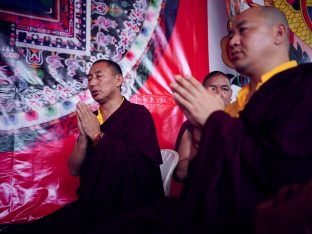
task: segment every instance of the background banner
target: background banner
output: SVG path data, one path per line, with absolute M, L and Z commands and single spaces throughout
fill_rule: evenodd
M 307 0 L 226 0 L 226 6 L 229 19 L 229 27 L 233 21 L 238 14 L 246 9 L 260 5 L 265 6 L 275 7 L 281 10 L 285 15 L 288 21 L 290 30 L 290 41 L 291 45 L 290 50 L 290 58 L 297 61 L 299 63 L 304 63 L 311 62 L 312 54 L 312 5 L 311 1 Z M 233 67 L 228 58 L 226 53 L 224 53 L 223 60 L 229 67 Z
M 75 199 L 75 191 L 78 185 L 78 179 L 69 175 L 67 168 L 66 161 L 74 145 L 78 132 L 75 113 L 75 106 L 78 101 L 88 103 L 93 110 L 97 108 L 87 89 L 86 75 L 92 63 L 98 59 L 104 58 L 116 61 L 121 65 L 125 79 L 122 89 L 124 96 L 131 101 L 144 105 L 151 111 L 154 119 L 161 148 L 173 148 L 177 133 L 184 118 L 172 98 L 172 93 L 169 86 L 175 74 L 192 74 L 202 80 L 208 71 L 207 14 L 207 2 L 203 1 L 154 0 L 125 0 L 121 1 L 107 0 L 60 0 L 50 1 L 34 0 L 26 1 L 10 0 L 0 0 L 0 223 L 22 222 L 36 219 L 53 211 Z
M 76 140 L 78 133 L 75 111 L 75 105 L 79 100 L 89 104 L 92 109 L 97 108 L 88 91 L 86 75 L 93 62 L 102 58 L 115 60 L 121 65 L 125 79 L 122 89 L 123 95 L 132 102 L 144 105 L 150 110 L 154 119 L 161 148 L 173 148 L 179 128 L 185 118 L 174 102 L 170 86 L 175 74 L 191 74 L 201 81 L 209 71 L 219 70 L 236 75 L 235 84 L 242 85 L 247 82 L 235 72 L 227 54 L 227 29 L 238 13 L 249 7 L 260 5 L 267 5 L 277 7 L 285 13 L 290 25 L 291 33 L 291 45 L 290 55 L 300 63 L 311 61 L 312 53 L 312 7 L 310 1 L 302 0 L 229 0 L 222 1 L 152 0 L 30 0 L 26 1 L 12 0 L 0 0 L 0 223 L 25 222 L 39 218 L 57 209 L 76 198 L 75 193 L 79 179 L 69 175 L 66 162 Z

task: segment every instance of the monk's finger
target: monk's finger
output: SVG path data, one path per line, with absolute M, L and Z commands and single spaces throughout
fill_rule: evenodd
M 190 75 L 186 75 L 185 77 L 180 76 L 182 75 L 178 75 L 174 77 L 177 83 L 178 83 L 191 93 L 199 93 L 204 91 L 206 89 L 203 86 L 197 79 Z
M 192 84 L 188 87 L 190 87 L 201 92 L 206 89 L 203 86 L 197 79 L 190 75 L 186 75 L 185 77 L 185 81 L 186 80 L 190 83 L 188 84 Z
M 189 80 L 185 78 L 180 75 L 177 75 L 174 77 L 176 86 L 180 88 L 179 90 L 183 90 L 182 89 L 191 94 L 192 94 L 192 91 L 194 91 L 194 87 L 192 87 L 192 85 Z
M 76 105 L 76 109 L 77 117 L 81 117 L 82 113 L 81 104 L 79 101 Z
M 198 94 L 197 90 L 192 87 L 189 87 L 192 85 L 186 79 L 180 76 L 177 76 L 176 78 L 176 82 L 172 82 L 170 86 L 173 91 L 173 92 L 177 93 L 182 97 L 190 102 L 194 102 L 198 98 Z
M 84 104 L 80 102 L 77 105 L 77 109 L 76 111 L 79 118 L 82 123 L 86 123 L 89 121 L 90 115 L 89 117 L 89 112 L 90 112 L 87 106 L 87 105 Z
M 201 84 L 201 83 L 191 76 L 187 76 L 184 78 L 178 75 L 178 76 L 174 77 L 176 78 L 176 86 L 173 86 L 179 94 L 189 101 L 192 102 L 198 102 L 202 97 L 206 95 L 207 91 Z
M 85 112 L 85 108 L 83 103 L 82 102 L 78 102 L 76 106 L 77 107 L 77 111 L 78 109 L 81 113 Z
M 180 108 L 184 113 L 187 112 L 193 112 L 190 110 L 194 109 L 191 107 L 193 106 L 192 103 L 191 103 L 177 92 L 174 92 L 173 95 L 173 97 L 175 101 Z
M 80 102 L 79 108 L 81 112 L 82 115 L 86 117 L 89 117 L 93 114 L 90 110 L 89 106 L 87 104 L 81 103 Z

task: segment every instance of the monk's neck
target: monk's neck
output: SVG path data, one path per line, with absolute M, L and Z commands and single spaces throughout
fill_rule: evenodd
M 124 99 L 124 97 L 120 95 L 121 96 L 119 96 L 104 103 L 100 104 L 100 107 L 99 107 L 102 117 L 104 121 L 120 107 Z
M 261 82 L 261 78 L 258 78 L 254 76 L 253 77 L 249 77 L 250 81 L 248 85 L 249 87 L 249 91 L 246 98 L 247 102 L 249 101 L 249 100 L 253 95 L 256 91 L 257 85 Z
M 274 69 L 279 66 L 286 63 L 287 62 L 289 62 L 289 58 L 287 53 L 286 55 L 282 55 L 277 58 L 278 59 L 273 59 L 271 63 L 266 65 L 261 65 L 259 62 L 259 66 L 254 68 L 250 74 L 248 75 L 249 79 L 250 77 L 249 90 L 250 91 L 248 97 L 249 99 L 256 91 L 258 84 L 262 82 L 262 76 L 266 74 Z
M 257 79 L 253 78 L 254 79 L 250 78 L 249 88 L 250 92 L 251 93 L 253 94 L 256 90 L 257 85 L 261 82 L 261 78 L 258 79 L 257 77 Z

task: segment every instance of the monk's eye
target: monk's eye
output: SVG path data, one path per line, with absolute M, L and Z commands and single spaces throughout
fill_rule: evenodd
M 228 87 L 222 87 L 222 92 L 225 93 L 229 93 L 230 92 L 230 88 Z
M 104 77 L 104 74 L 98 73 L 100 74 L 96 74 L 96 78 L 100 78 Z
M 234 33 L 233 31 L 230 31 L 228 35 L 229 39 L 231 39 L 233 37 Z
M 246 27 L 242 27 L 240 28 L 239 29 L 239 33 L 241 34 L 246 32 L 248 28 Z

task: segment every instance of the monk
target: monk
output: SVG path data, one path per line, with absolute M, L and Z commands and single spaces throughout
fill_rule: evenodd
M 155 126 L 151 115 L 145 107 L 128 102 L 121 94 L 121 86 L 123 79 L 121 70 L 117 63 L 106 60 L 99 60 L 93 64 L 87 77 L 89 90 L 93 98 L 100 106 L 98 113 L 98 120 L 85 104 L 78 103 L 77 108 L 78 124 L 80 131 L 80 135 L 73 152 L 68 161 L 70 172 L 74 175 L 80 175 L 80 186 L 77 193 L 79 201 L 84 204 L 93 215 L 100 218 L 124 211 L 130 210 L 151 204 L 163 196 L 163 188 L 159 166 L 162 162 Z
M 243 12 L 236 18 L 230 33 L 229 47 L 231 60 L 238 72 L 250 78 L 250 84 L 240 91 L 238 103 L 240 111 L 238 118 L 233 118 L 224 111 L 225 104 L 219 96 L 211 94 L 204 89 L 198 81 L 190 76 L 176 76 L 176 82 L 172 84 L 174 98 L 192 124 L 202 129 L 202 133 L 197 156 L 191 162 L 189 168 L 189 180 L 185 187 L 178 225 L 181 230 L 188 230 L 192 233 L 201 233 L 200 230 L 205 230 L 205 233 L 221 233 L 225 232 L 248 233 L 252 230 L 257 204 L 272 197 L 282 186 L 295 183 L 306 183 L 312 176 L 312 109 L 310 105 L 312 98 L 312 64 L 298 64 L 294 61 L 289 61 L 289 31 L 287 21 L 283 13 L 274 7 L 254 7 Z
M 197 153 L 198 145 L 201 133 L 201 129 L 195 128 L 187 119 L 181 126 L 177 137 L 175 145 L 175 149 L 179 155 L 179 161 L 174 171 L 173 176 L 174 179 L 179 182 L 183 182 L 187 177 L 188 164 Z M 220 96 L 224 102 L 226 106 L 230 104 L 231 100 L 232 93 L 231 84 L 229 79 L 226 74 L 220 71 L 213 71 L 206 75 L 204 79 L 202 84 L 209 92 L 214 93 Z
M 154 124 L 151 114 L 144 106 L 130 103 L 121 94 L 121 87 L 123 80 L 122 72 L 118 64 L 109 60 L 98 60 L 92 66 L 88 75 L 88 87 L 93 98 L 100 105 L 97 116 L 90 110 L 87 105 L 82 103 L 77 103 L 77 118 L 80 134 L 68 161 L 70 173 L 75 176 L 80 176 L 80 185 L 77 192 L 78 199 L 55 212 L 29 225 L 8 228 L 5 233 L 86 233 L 90 228 L 124 213 L 153 204 L 164 196 L 162 180 L 159 166 L 162 162 L 161 155 Z

